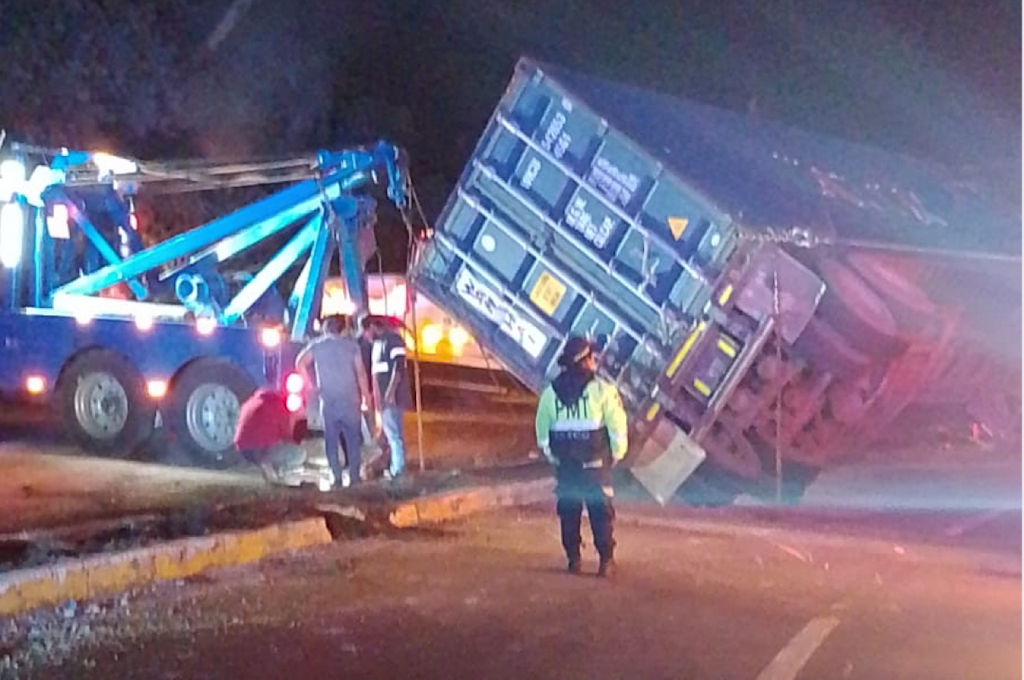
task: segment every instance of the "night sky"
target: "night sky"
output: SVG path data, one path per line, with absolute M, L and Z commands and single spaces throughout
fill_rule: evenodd
M 204 0 L 6 0 L 0 22 L 0 123 L 12 136 L 55 145 L 110 148 L 145 158 L 288 156 L 385 137 L 407 147 L 431 218 L 450 190 L 521 54 L 567 67 L 950 164 L 969 172 L 984 171 L 1019 190 L 1021 150 L 1021 6 L 1011 0 L 791 0 L 593 1 L 399 0 Z

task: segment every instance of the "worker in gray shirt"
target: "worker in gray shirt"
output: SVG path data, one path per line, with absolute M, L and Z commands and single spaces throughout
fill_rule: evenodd
M 361 481 L 362 413 L 364 407 L 373 402 L 359 344 L 351 334 L 346 317 L 328 317 L 323 324 L 323 334 L 304 348 L 296 360 L 296 367 L 318 390 L 324 431 L 326 455 L 334 476 L 335 487 L 354 485 Z M 347 475 L 342 465 L 338 453 L 339 439 L 343 442 L 346 455 Z

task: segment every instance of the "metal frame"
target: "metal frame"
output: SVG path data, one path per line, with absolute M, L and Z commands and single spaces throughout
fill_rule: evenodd
M 279 279 L 304 256 L 308 257 L 288 301 L 292 339 L 299 340 L 309 333 L 313 319 L 318 315 L 324 280 L 332 257 L 338 250 L 341 269 L 359 316 L 367 310 L 363 265 L 357 253 L 358 232 L 371 226 L 373 199 L 351 193 L 378 180 L 378 172 L 387 178 L 387 197 L 403 211 L 409 201 L 404 158 L 397 148 L 382 141 L 372 147 L 335 152 L 321 151 L 307 167 L 314 176 L 217 219 L 122 259 L 93 223 L 84 207 L 74 200 L 62 183 L 48 187 L 43 195 L 47 207 L 58 202 L 67 205 L 70 217 L 107 265 L 35 298 L 36 303 L 64 307 L 71 301 L 82 311 L 94 300 L 104 313 L 131 315 L 145 313 L 146 300 L 152 297 L 152 283 L 165 282 L 184 274 L 204 280 L 217 274 L 216 267 L 222 262 L 302 222 L 290 239 L 259 271 L 254 278 L 221 307 L 212 303 L 192 302 L 188 310 L 214 318 L 222 325 L 236 324 Z M 58 151 L 50 167 L 60 171 L 94 162 L 96 154 Z M 137 300 L 122 301 L 93 297 L 117 283 L 127 283 Z M 37 233 L 34 278 L 41 285 L 48 277 Z

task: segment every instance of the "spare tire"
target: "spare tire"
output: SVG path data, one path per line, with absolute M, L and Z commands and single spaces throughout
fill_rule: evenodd
M 894 357 L 905 349 L 905 343 L 899 338 L 896 320 L 885 301 L 876 294 L 867 283 L 850 268 L 832 259 L 826 258 L 820 262 L 819 271 L 826 284 L 826 290 L 816 313 L 845 339 L 848 344 L 870 357 L 888 359 Z

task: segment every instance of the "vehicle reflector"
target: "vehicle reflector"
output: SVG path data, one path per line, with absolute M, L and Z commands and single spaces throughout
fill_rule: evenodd
M 147 392 L 150 397 L 154 399 L 160 399 L 164 397 L 168 390 L 168 385 L 166 380 L 151 380 L 147 382 Z
M 43 393 L 46 387 L 46 381 L 42 376 L 36 375 L 31 375 L 26 378 L 26 389 L 30 394 L 37 395 Z
M 281 344 L 282 338 L 280 330 L 273 328 L 264 328 L 261 333 L 261 343 L 267 348 L 276 348 Z

